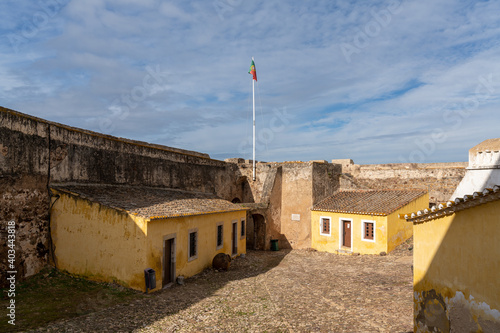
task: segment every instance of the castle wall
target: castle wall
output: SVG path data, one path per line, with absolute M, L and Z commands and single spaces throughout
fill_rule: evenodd
M 313 193 L 312 178 L 312 165 L 308 163 L 294 162 L 283 164 L 282 194 L 281 203 L 282 208 L 281 221 L 281 233 L 288 242 L 291 248 L 306 248 L 310 247 L 310 211 L 313 203 L 312 197 Z
M 35 274 L 48 260 L 49 239 L 48 235 L 49 221 L 49 199 L 48 184 L 72 182 L 139 185 L 170 188 L 213 193 L 224 199 L 231 200 L 235 197 L 242 197 L 243 187 L 238 185 L 235 176 L 237 168 L 232 164 L 210 159 L 208 155 L 200 153 L 114 137 L 51 122 L 4 108 L 0 108 L 0 200 L 2 204 L 0 211 L 0 234 L 7 235 L 7 225 L 10 220 L 15 222 L 17 231 L 15 267 L 20 278 Z M 1 237 L 1 251 L 6 251 L 6 237 Z M 6 260 L 0 263 L 0 272 L 7 272 Z M 2 275 L 1 280 L 4 284 L 6 280 Z M 8 256 L 1 254 L 3 259 Z
M 311 209 L 314 204 L 331 195 L 339 188 L 339 183 L 340 169 L 337 165 L 325 162 L 315 161 L 309 162 L 291 162 L 283 163 L 283 168 L 281 214 L 281 230 L 282 238 L 286 239 L 290 248 L 299 249 L 311 248 Z
M 6 286 L 6 271 L 17 271 L 17 277 L 29 276 L 38 272 L 47 261 L 49 249 L 48 225 L 50 201 L 47 187 L 48 183 L 49 152 L 48 147 L 48 127 L 44 124 L 30 118 L 18 117 L 1 110 L 0 115 L 0 233 L 0 286 Z M 9 223 L 14 224 L 15 228 L 14 248 L 15 256 L 13 263 L 7 261 L 9 247 L 7 245 Z
M 438 163 L 416 164 L 411 163 L 395 164 L 380 164 L 364 165 L 350 164 L 342 166 L 342 174 L 340 182 L 342 189 L 384 189 L 407 188 L 420 188 L 428 190 L 429 194 L 429 203 L 435 204 L 449 200 L 454 191 L 466 173 L 467 162 L 459 162 L 457 163 Z
M 313 192 L 312 203 L 314 205 L 327 197 L 331 195 L 336 191 L 340 189 L 340 178 L 342 170 L 341 165 L 326 163 L 312 163 Z
M 339 164 L 322 161 L 271 163 L 257 163 L 256 181 L 252 180 L 252 162 L 239 159 L 232 159 L 225 162 L 212 159 L 206 154 L 105 135 L 52 122 L 0 107 L 0 235 L 7 236 L 9 220 L 15 222 L 17 231 L 15 268 L 20 278 L 34 274 L 49 260 L 49 200 L 48 183 L 88 183 L 121 184 L 161 187 L 213 193 L 224 199 L 245 202 L 261 203 L 266 207 L 258 209 L 258 214 L 263 216 L 264 249 L 269 249 L 271 239 L 280 239 L 280 248 L 310 248 L 310 207 L 340 188 L 398 188 L 405 187 L 424 188 L 429 190 L 431 203 L 444 201 L 449 198 L 465 173 L 466 163 L 407 164 L 357 165 L 350 160 L 333 160 Z M 1 258 L 6 258 L 6 237 L 1 237 Z M 0 272 L 7 272 L 6 260 L 0 262 Z M 7 280 L 1 275 L 2 284 Z
M 7 280 L 7 271 L 16 271 L 18 278 L 32 275 L 38 272 L 47 262 L 49 250 L 48 228 L 49 210 L 50 205 L 47 187 L 47 177 L 42 175 L 28 174 L 9 176 L 1 173 L 0 181 L 0 287 L 6 286 Z M 13 249 L 7 246 L 8 233 L 8 226 L 9 222 L 14 225 L 15 235 L 14 243 L 15 257 L 13 262 L 7 262 L 8 250 Z
M 310 210 L 315 203 L 334 193 L 339 187 L 340 166 L 322 161 L 273 163 L 256 163 L 256 180 L 252 182 L 252 163 L 234 159 L 229 161 L 237 164 L 241 174 L 246 177 L 255 201 L 267 205 L 267 209 L 264 215 L 266 226 L 266 231 L 263 242 L 265 249 L 270 249 L 270 239 L 279 239 L 279 248 L 309 248 L 311 243 Z

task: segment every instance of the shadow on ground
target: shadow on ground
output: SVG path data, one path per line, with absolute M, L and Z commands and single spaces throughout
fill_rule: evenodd
M 146 327 L 164 318 L 175 314 L 217 293 L 223 288 L 227 290 L 227 286 L 234 281 L 255 277 L 267 272 L 280 264 L 291 250 L 284 250 L 268 252 L 250 250 L 244 258 L 240 257 L 232 261 L 230 269 L 226 272 L 219 272 L 210 268 L 186 280 L 184 285 L 175 285 L 171 287 L 148 295 L 130 302 L 122 304 L 74 318 L 58 321 L 31 331 L 33 332 L 47 332 L 66 331 L 81 332 L 132 331 Z M 229 297 L 232 295 L 221 295 L 221 297 Z

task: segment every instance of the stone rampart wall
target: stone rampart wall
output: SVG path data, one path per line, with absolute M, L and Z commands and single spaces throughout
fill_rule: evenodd
M 2 235 L 7 232 L 7 223 L 15 220 L 17 233 L 16 246 L 16 267 L 19 279 L 36 273 L 48 260 L 49 239 L 48 226 L 50 200 L 48 188 L 49 184 L 75 182 L 80 183 L 123 184 L 173 188 L 194 191 L 214 193 L 220 197 L 230 200 L 235 197 L 242 197 L 241 188 L 237 183 L 237 168 L 232 164 L 210 159 L 208 155 L 200 153 L 119 138 L 51 122 L 4 108 L 0 108 L 0 198 L 2 205 L 0 212 L 0 231 Z M 1 252 L 0 272 L 7 272 L 7 256 Z M 6 248 L 6 237 L 2 237 L 0 243 L 3 252 Z M 7 280 L 1 276 L 2 284 Z
M 280 245 L 301 248 L 308 247 L 310 228 L 309 210 L 313 205 L 340 188 L 384 188 L 409 187 L 429 189 L 431 203 L 448 200 L 465 173 L 466 163 L 356 165 L 350 160 L 338 160 L 339 164 L 320 161 L 272 163 L 257 163 L 257 178 L 253 182 L 251 163 L 240 159 L 231 159 L 226 162 L 213 160 L 206 154 L 115 137 L 55 123 L 0 107 L 0 217 L 1 251 L 0 272 L 7 272 L 6 238 L 8 221 L 15 221 L 17 230 L 15 267 L 20 278 L 36 273 L 49 259 L 50 240 L 49 233 L 49 218 L 50 198 L 48 188 L 49 184 L 74 182 L 83 183 L 122 184 L 172 188 L 213 193 L 224 199 L 245 202 L 265 203 L 268 208 L 264 214 L 266 235 L 264 248 L 268 248 L 270 238 L 280 238 Z M 7 280 L 1 275 L 1 284 Z
M 265 163 L 261 162 L 256 163 L 256 180 L 252 181 L 252 162 L 240 159 L 229 159 L 225 161 L 238 165 L 240 178 L 243 186 L 247 189 L 243 193 L 248 194 L 243 198 L 243 202 L 256 202 L 266 204 L 267 210 L 263 214 L 260 209 L 251 212 L 263 215 L 265 223 L 265 235 L 261 234 L 262 240 L 258 239 L 256 244 L 264 244 L 263 249 L 270 249 L 270 239 L 279 239 L 279 248 L 309 248 L 311 228 L 310 210 L 314 204 L 331 195 L 339 188 L 339 180 L 341 169 L 339 165 L 329 163 L 325 161 Z
M 351 164 L 342 168 L 341 185 L 341 189 L 349 189 L 358 188 L 362 189 L 405 188 L 420 188 L 428 190 L 430 203 L 435 204 L 449 200 L 453 193 L 465 174 L 468 163 L 466 162 L 453 163 L 401 164 L 383 164 L 363 165 Z

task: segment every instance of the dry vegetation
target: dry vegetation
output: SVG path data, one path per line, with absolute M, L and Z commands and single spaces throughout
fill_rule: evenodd
M 6 332 L 23 331 L 45 325 L 51 322 L 82 316 L 134 299 L 145 298 L 142 294 L 117 285 L 91 282 L 83 279 L 75 278 L 57 271 L 51 268 L 46 268 L 36 275 L 29 278 L 16 286 L 16 317 L 15 326 L 8 324 L 7 319 L 2 318 L 0 322 L 0 332 Z M 10 299 L 7 295 L 7 290 L 2 289 L 2 298 L 0 302 L 0 307 L 5 310 Z

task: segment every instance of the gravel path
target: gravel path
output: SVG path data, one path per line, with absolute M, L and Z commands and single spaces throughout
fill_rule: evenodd
M 117 306 L 66 321 L 61 321 L 36 330 L 36 332 L 413 332 L 413 307 L 412 294 L 411 251 L 407 250 L 411 243 L 405 243 L 400 249 L 387 256 L 356 256 L 338 255 L 306 250 L 284 250 L 273 252 L 249 251 L 246 257 L 236 259 L 228 272 L 219 272 L 209 269 L 185 281 L 185 286 L 178 285 L 129 304 Z

